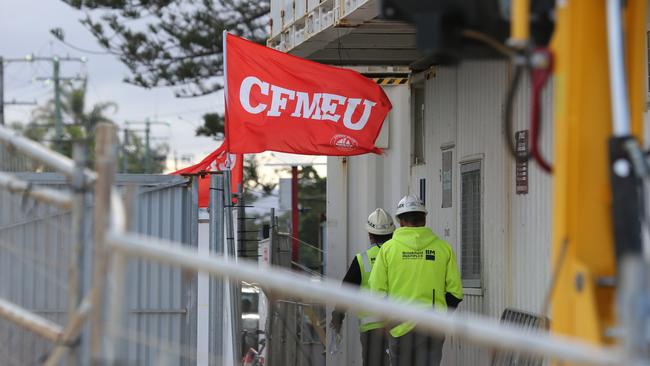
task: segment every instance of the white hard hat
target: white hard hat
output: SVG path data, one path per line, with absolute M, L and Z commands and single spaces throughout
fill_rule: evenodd
M 366 229 L 369 233 L 377 235 L 388 235 L 393 233 L 395 229 L 394 223 L 390 215 L 384 210 L 380 208 L 378 208 L 370 214 L 367 221 Z
M 404 213 L 411 212 L 421 212 L 427 214 L 427 210 L 422 202 L 419 198 L 414 195 L 409 195 L 404 197 L 399 201 L 396 212 L 396 217 Z

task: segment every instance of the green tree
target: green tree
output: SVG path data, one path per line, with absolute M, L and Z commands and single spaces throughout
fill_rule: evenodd
M 88 107 L 86 101 L 86 82 L 77 87 L 68 84 L 62 89 L 61 106 L 63 121 L 63 140 L 58 142 L 56 138 L 55 125 L 56 118 L 55 109 L 56 105 L 53 99 L 38 107 L 33 111 L 31 121 L 26 124 L 18 122 L 12 123 L 11 127 L 25 136 L 31 139 L 42 143 L 53 148 L 57 147 L 64 155 L 71 157 L 73 142 L 81 141 L 86 143 L 88 161 L 89 167 L 94 165 L 94 145 L 95 129 L 98 123 L 103 122 L 114 123 L 107 114 L 117 111 L 117 105 L 113 102 L 101 102 Z M 129 134 L 129 140 L 122 147 L 121 151 L 126 158 L 122 158 L 126 164 L 126 171 L 130 173 L 144 173 L 146 150 L 142 139 L 134 134 Z M 164 171 L 168 147 L 164 144 L 153 145 L 152 152 L 152 173 L 160 173 Z
M 28 137 L 41 142 L 49 142 L 51 147 L 55 147 L 66 156 L 72 156 L 72 145 L 74 141 L 87 140 L 89 144 L 88 152 L 92 161 L 92 156 L 95 127 L 101 122 L 113 122 L 107 114 L 117 112 L 117 105 L 113 102 L 101 102 L 88 107 L 86 102 L 87 86 L 85 81 L 77 88 L 69 84 L 62 88 L 62 94 L 60 100 L 60 105 L 62 114 L 63 132 L 62 141 L 58 141 L 55 130 L 56 118 L 56 101 L 51 99 L 41 106 L 32 111 L 32 121 L 24 127 L 23 132 Z
M 298 175 L 299 193 L 298 197 L 299 205 L 299 229 L 298 238 L 303 241 L 315 247 L 322 249 L 320 245 L 320 224 L 325 219 L 326 211 L 326 178 L 320 176 L 316 170 L 310 166 L 304 166 L 299 171 Z M 320 270 L 322 263 L 322 257 L 319 251 L 303 244 L 299 244 L 299 257 L 302 264 L 316 271 Z M 282 214 L 281 220 L 288 224 L 291 220 L 291 211 Z
M 246 155 L 244 163 L 244 187 L 248 189 L 258 190 L 264 195 L 270 195 L 273 191 L 278 184 L 274 182 L 262 182 L 261 176 L 259 172 L 259 163 L 255 155 Z
M 129 173 L 145 173 L 146 157 L 146 147 L 142 138 L 134 133 L 129 133 L 127 141 L 122 141 L 122 150 L 120 158 L 120 168 L 122 172 Z M 164 171 L 166 164 L 166 159 L 168 152 L 168 146 L 164 144 L 158 144 L 153 147 L 151 153 L 153 158 L 151 160 L 151 170 L 148 172 L 154 174 L 159 174 Z
M 207 113 L 203 115 L 204 125 L 197 128 L 196 133 L 198 135 L 207 136 L 211 136 L 215 138 L 221 137 L 225 132 L 225 121 L 223 116 L 217 113 Z
M 61 0 L 69 5 L 86 13 L 81 21 L 108 53 L 116 55 L 129 69 L 130 75 L 125 78 L 126 82 L 147 88 L 158 87 L 176 87 L 176 96 L 189 97 L 209 94 L 223 89 L 223 57 L 222 34 L 224 30 L 259 43 L 266 42 L 270 0 Z M 212 117 L 206 115 L 204 129 L 196 132 L 200 134 L 219 132 Z M 59 28 L 51 30 L 56 37 L 65 42 L 64 31 Z
M 320 226 L 326 215 L 326 178 L 320 176 L 314 168 L 310 166 L 304 166 L 299 173 L 299 202 L 301 210 L 299 218 L 299 238 L 320 248 Z M 308 247 L 302 247 L 300 253 L 303 258 L 303 263 L 313 269 L 318 270 L 321 265 L 322 258 L 317 251 Z
M 44 171 L 44 165 L 38 162 L 28 158 L 22 154 L 16 153 L 10 149 L 0 144 L 0 171 L 14 172 L 29 171 Z M 42 128 L 38 128 L 28 127 L 28 124 L 24 124 L 18 121 L 12 121 L 8 126 L 12 129 L 33 140 L 40 141 L 43 139 L 44 131 Z
M 117 110 L 117 104 L 113 102 L 102 102 L 92 105 L 88 111 L 87 108 L 86 97 L 87 93 L 87 82 L 86 80 L 78 87 L 74 87 L 69 84 L 62 89 L 61 108 L 66 128 L 72 128 L 66 132 L 88 137 L 93 135 L 96 125 L 101 122 L 112 122 L 107 113 L 115 113 Z M 33 119 L 49 126 L 55 124 L 55 111 L 56 103 L 54 99 L 50 99 L 45 105 L 34 110 L 33 115 Z
M 119 56 L 121 61 L 128 67 L 131 74 L 125 81 L 144 87 L 172 86 L 179 87 L 177 94 L 181 96 L 205 95 L 222 89 L 223 63 L 222 32 L 225 30 L 261 43 L 266 41 L 269 4 L 267 0 L 61 0 L 71 6 L 86 12 L 86 16 L 81 20 L 106 51 Z M 63 37 L 59 31 L 59 38 Z
M 21 122 L 16 121 L 11 123 L 9 127 L 16 131 L 20 133 L 24 136 L 32 140 L 42 142 L 44 141 L 49 130 L 50 126 L 40 126 L 33 122 L 25 124 Z

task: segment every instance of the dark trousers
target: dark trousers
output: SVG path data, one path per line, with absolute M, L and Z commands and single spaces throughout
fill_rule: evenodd
M 360 336 L 362 348 L 362 352 L 363 366 L 388 366 L 389 364 L 388 355 L 386 351 L 388 347 L 388 337 L 383 329 L 381 328 L 360 333 Z
M 445 340 L 444 336 L 433 336 L 412 331 L 398 338 L 389 337 L 390 359 L 390 366 L 437 366 L 441 363 L 443 345 Z

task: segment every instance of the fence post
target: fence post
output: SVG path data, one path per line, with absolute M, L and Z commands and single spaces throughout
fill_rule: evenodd
M 197 301 L 198 293 L 198 277 L 196 272 L 188 271 L 182 271 L 182 289 L 181 291 L 184 305 L 187 309 L 186 321 L 183 324 L 181 335 L 183 341 L 183 345 L 189 349 L 193 350 L 193 354 L 191 358 L 183 358 L 180 366 L 186 366 L 195 365 L 197 342 L 197 327 L 198 305 Z M 191 185 L 188 192 L 189 204 L 191 208 L 190 215 L 186 218 L 190 232 L 190 239 L 189 246 L 198 249 L 198 222 L 199 218 L 198 196 L 199 176 L 192 176 Z
M 210 364 L 224 364 L 224 354 L 223 350 L 224 338 L 224 280 L 210 275 L 210 293 L 211 319 L 210 336 L 211 355 Z M 210 204 L 209 208 L 210 216 L 210 251 L 222 255 L 224 254 L 224 191 L 224 178 L 222 174 L 210 174 Z
M 224 207 L 226 239 L 226 245 L 224 255 L 232 261 L 236 261 L 238 252 L 237 247 L 235 221 L 233 217 L 236 211 L 233 208 L 231 177 L 231 171 L 226 170 L 223 172 L 224 178 L 224 189 L 223 194 L 225 203 Z M 229 290 L 229 304 L 231 319 L 230 326 L 230 332 L 232 336 L 232 344 L 233 360 L 228 360 L 228 364 L 232 363 L 237 364 L 241 355 L 241 348 L 240 344 L 241 328 L 240 324 L 241 318 L 239 306 L 240 292 L 240 285 L 238 281 L 228 278 L 227 282 Z
M 73 156 L 75 163 L 75 167 L 74 174 L 71 181 L 71 185 L 73 192 L 71 214 L 71 221 L 72 245 L 68 270 L 68 322 L 73 317 L 84 295 L 84 287 L 82 281 L 84 257 L 85 233 L 85 209 L 86 187 L 85 171 L 86 163 L 86 150 L 84 144 L 78 142 L 73 145 Z M 77 346 L 69 348 L 67 364 L 73 366 L 77 364 L 83 365 L 82 353 Z
M 92 286 L 95 295 L 92 301 L 91 324 L 91 363 L 98 363 L 103 358 L 104 320 L 104 292 L 107 270 L 108 254 L 106 248 L 106 235 L 109 224 L 111 205 L 111 189 L 114 183 L 115 167 L 117 151 L 117 127 L 111 123 L 99 123 L 96 128 L 95 165 L 97 176 L 94 195 L 94 211 L 93 215 L 94 221 L 93 250 L 93 277 Z
M 105 356 L 106 364 L 111 365 L 115 364 L 120 365 L 126 362 L 124 342 L 119 338 L 121 329 L 126 326 L 126 320 L 128 320 L 128 309 L 127 302 L 124 297 L 128 267 L 128 258 L 121 253 L 110 253 L 110 262 L 108 268 L 109 285 L 107 289 L 108 298 L 107 325 L 107 330 L 105 335 L 106 345 Z M 126 221 L 128 224 L 126 230 L 133 231 L 135 216 L 135 211 L 137 196 L 137 187 L 131 184 L 125 187 L 123 193 L 122 198 L 125 209 Z
M 124 316 L 125 310 L 124 301 L 125 283 L 127 267 L 127 258 L 121 253 L 115 253 L 111 256 L 109 276 L 110 278 L 110 292 L 108 314 L 109 321 L 107 326 L 108 328 L 104 338 L 106 341 L 106 355 L 105 359 L 107 365 L 121 364 L 127 361 L 119 359 L 123 356 L 122 342 L 119 339 L 121 329 L 124 325 Z
M 280 309 L 276 293 L 270 290 L 265 290 L 267 296 L 269 313 L 267 323 L 267 338 L 268 356 L 267 363 L 272 366 L 282 365 L 284 360 L 282 351 L 283 345 L 282 328 L 280 322 Z M 270 243 L 269 253 L 270 259 L 270 266 L 279 265 L 280 254 L 277 249 L 278 245 L 277 224 L 275 213 L 275 209 L 271 207 L 270 214 L 270 229 L 269 233 Z
M 245 199 L 244 193 L 244 189 L 242 183 L 237 187 L 232 187 L 237 189 L 237 194 L 236 194 L 238 201 L 237 200 L 238 216 L 237 224 L 238 238 L 238 251 L 236 254 L 237 256 L 246 258 L 252 255 L 248 253 L 255 252 L 253 253 L 257 254 L 256 247 L 257 242 L 249 242 L 247 236 L 246 204 Z M 256 245 L 248 244 L 252 243 Z

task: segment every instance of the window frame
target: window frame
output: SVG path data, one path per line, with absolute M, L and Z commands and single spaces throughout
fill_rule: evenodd
M 459 168 L 458 173 L 458 183 L 459 187 L 458 194 L 458 218 L 459 216 L 458 234 L 460 257 L 460 269 L 463 288 L 470 289 L 475 289 L 479 290 L 483 288 L 484 258 L 484 211 L 484 162 L 482 158 L 476 158 L 464 159 L 458 163 Z M 478 245 L 479 251 L 479 269 L 478 278 L 465 278 L 463 270 L 463 250 L 464 246 L 463 239 L 463 215 L 462 211 L 463 207 L 463 174 L 468 172 L 479 171 L 479 188 L 478 192 L 479 196 L 479 218 L 480 222 L 479 227 L 479 241 Z
M 411 83 L 411 88 L 411 128 L 411 165 L 415 166 L 426 165 L 426 148 L 425 144 L 426 128 L 426 85 L 424 80 Z M 417 117 L 418 113 L 416 103 L 417 99 L 416 96 L 416 90 L 422 95 L 421 114 L 421 122 L 420 133 L 417 133 L 416 124 L 418 120 Z M 417 146 L 416 141 L 420 141 L 421 151 L 416 152 L 416 148 Z
M 440 189 L 441 199 L 440 206 L 442 209 L 451 208 L 455 208 L 454 199 L 456 179 L 454 177 L 454 166 L 455 144 L 451 143 L 441 145 L 440 154 Z M 449 171 L 447 172 L 445 170 L 444 158 L 445 154 L 450 154 Z M 445 173 L 449 174 L 450 186 L 448 190 L 445 189 Z M 446 191 L 449 195 L 449 202 L 445 202 L 445 195 Z

